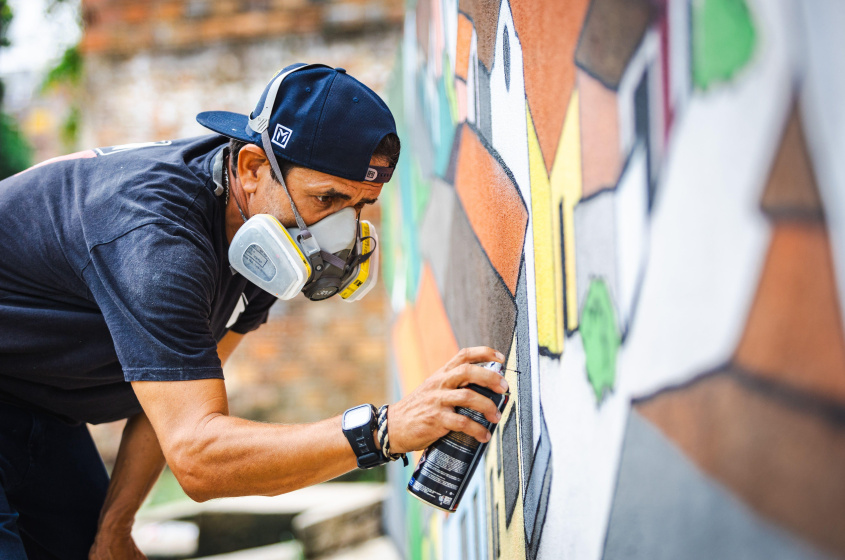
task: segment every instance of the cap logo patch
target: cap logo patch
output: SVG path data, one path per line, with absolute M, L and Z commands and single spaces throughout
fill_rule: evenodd
M 371 181 L 375 180 L 378 174 L 377 170 L 369 167 L 366 173 L 365 180 L 370 181 Z
M 277 124 L 272 137 L 272 142 L 277 145 L 283 149 L 285 149 L 290 138 L 292 134 L 292 130 L 284 126 Z

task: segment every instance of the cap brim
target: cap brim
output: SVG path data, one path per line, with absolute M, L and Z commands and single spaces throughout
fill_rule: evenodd
M 248 121 L 248 116 L 226 111 L 209 111 L 200 113 L 196 117 L 197 122 L 203 126 L 222 135 L 247 142 L 252 142 L 246 132 Z

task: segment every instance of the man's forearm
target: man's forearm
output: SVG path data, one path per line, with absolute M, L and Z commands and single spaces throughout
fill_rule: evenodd
M 276 495 L 331 479 L 355 468 L 357 459 L 342 433 L 340 417 L 303 425 L 283 425 L 265 424 L 220 414 L 208 419 L 193 441 L 186 441 L 171 461 L 171 467 L 188 495 L 198 501 L 225 496 L 256 495 Z
M 109 487 L 100 520 L 101 530 L 111 527 L 131 528 L 136 513 L 143 501 L 158 478 L 164 466 L 164 457 L 152 426 L 143 412 L 129 419 L 123 433 L 115 466 L 113 470 Z

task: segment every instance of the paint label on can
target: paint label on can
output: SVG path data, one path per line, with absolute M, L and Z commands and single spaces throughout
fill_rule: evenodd
M 420 499 L 433 506 L 448 511 L 454 511 L 457 507 L 464 490 L 488 444 L 480 443 L 473 437 L 461 432 L 451 432 L 432 445 L 424 452 L 409 482 L 408 491 Z M 469 388 L 493 400 L 501 413 L 508 400 L 508 395 L 500 394 L 470 383 Z M 483 425 L 492 433 L 496 425 L 490 422 L 480 413 L 474 410 L 457 406 L 456 412 Z M 498 372 L 502 365 L 494 361 L 483 366 Z

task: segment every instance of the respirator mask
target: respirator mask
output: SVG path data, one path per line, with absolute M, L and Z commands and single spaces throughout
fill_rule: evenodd
M 378 268 L 377 236 L 373 225 L 365 220 L 358 220 L 355 209 L 347 208 L 330 215 L 304 230 L 297 228 L 286 228 L 273 216 L 261 214 L 250 217 L 235 235 L 229 249 L 229 260 L 231 268 L 256 285 L 280 299 L 289 300 L 302 291 L 310 300 L 319 301 L 339 293 L 344 301 L 358 301 L 376 285 Z M 305 232 L 309 235 L 308 241 L 318 246 L 318 252 L 307 255 Z

